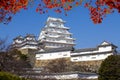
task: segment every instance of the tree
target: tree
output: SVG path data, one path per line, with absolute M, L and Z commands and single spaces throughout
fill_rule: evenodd
M 9 23 L 7 22 L 11 21 L 13 15 L 17 13 L 19 11 L 24 8 L 25 9 L 28 4 L 28 0 L 0 0 L 0 22 L 2 22 Z
M 47 65 L 42 68 L 44 68 L 46 72 L 54 73 L 67 72 L 70 67 L 70 63 L 69 60 L 62 58 L 61 59 L 57 59 L 49 61 Z
M 18 76 L 5 72 L 0 72 L 0 80 L 26 80 L 28 79 L 20 78 Z
M 0 37 L 0 52 L 6 51 L 5 50 L 9 47 L 6 46 L 6 42 L 7 38 L 1 39 Z
M 22 71 L 23 68 L 31 68 L 31 66 L 27 60 L 27 59 L 26 55 L 22 54 L 21 53 L 20 51 L 16 50 L 9 50 L 11 51 L 4 52 L 0 52 L 0 70 L 3 71 L 11 72 L 15 73 L 21 71 Z
M 120 55 L 114 55 L 110 56 L 102 62 L 101 67 L 99 69 L 99 78 L 97 79 L 102 80 L 120 80 Z
M 66 14 L 64 15 L 68 15 L 66 13 L 73 8 L 77 6 L 81 6 L 83 4 L 90 12 L 90 17 L 91 19 L 95 24 L 100 23 L 101 23 L 104 17 L 108 14 L 114 12 L 115 9 L 118 10 L 119 14 L 120 12 L 120 0 L 85 0 L 87 1 L 83 0 L 40 0 L 40 3 L 36 9 L 36 12 L 39 12 L 41 14 L 47 13 L 49 11 L 47 10 L 54 9 L 55 12 L 60 13 L 64 12 Z M 13 15 L 15 14 L 22 9 L 26 9 L 28 4 L 32 3 L 32 2 L 36 0 L 0 0 L 0 22 L 3 22 L 8 23 L 10 20 L 11 22 L 12 16 Z

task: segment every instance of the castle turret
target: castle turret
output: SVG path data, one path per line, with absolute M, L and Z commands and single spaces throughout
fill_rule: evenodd
M 24 38 L 20 35 L 21 36 L 17 36 L 17 37 L 13 39 L 12 48 L 16 48 L 17 49 L 21 47 L 24 40 Z
M 14 39 L 13 40 L 12 48 L 19 49 L 37 49 L 38 48 L 38 44 L 36 39 L 34 35 L 32 34 L 27 34 L 25 37 L 19 36 Z

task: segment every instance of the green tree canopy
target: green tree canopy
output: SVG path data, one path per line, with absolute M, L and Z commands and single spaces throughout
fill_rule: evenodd
M 6 71 L 10 72 L 13 71 L 11 72 L 16 71 L 21 71 L 22 69 L 27 67 L 28 68 L 32 67 L 31 66 L 28 61 L 27 58 L 27 56 L 23 54 L 19 51 L 15 49 L 14 50 L 10 50 L 6 52 L 0 52 L 0 70 L 2 71 Z
M 0 72 L 0 80 L 26 80 L 28 79 L 21 78 L 15 75 L 5 72 Z
M 97 79 L 102 80 L 120 80 L 120 55 L 114 55 L 110 56 L 102 62 L 101 67 L 99 69 L 99 78 Z

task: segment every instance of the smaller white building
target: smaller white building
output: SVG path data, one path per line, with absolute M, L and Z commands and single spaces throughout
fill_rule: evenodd
M 116 48 L 118 47 L 114 45 L 105 41 L 103 42 L 95 48 L 91 48 L 79 49 L 74 50 L 71 48 L 65 47 L 67 48 L 57 48 L 46 50 L 42 50 L 36 53 L 36 60 L 48 60 L 62 58 L 70 58 L 72 62 L 87 61 L 95 61 L 95 60 L 97 61 L 106 59 L 108 56 L 112 55 L 116 55 L 117 53 Z
M 89 61 L 102 60 L 106 59 L 108 56 L 112 55 L 116 55 L 117 53 L 116 48 L 118 47 L 114 45 L 105 41 L 103 42 L 95 48 L 91 48 L 79 49 L 72 51 L 70 55 L 71 56 L 71 60 L 72 62 L 83 61 Z
M 12 49 L 13 48 L 22 50 L 20 49 L 38 49 L 38 43 L 34 35 L 32 34 L 27 34 L 25 37 L 19 36 L 13 39 Z

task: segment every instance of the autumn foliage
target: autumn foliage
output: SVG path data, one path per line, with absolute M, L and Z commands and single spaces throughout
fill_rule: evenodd
M 97 23 L 101 23 L 103 19 L 106 15 L 107 14 L 112 13 L 115 9 L 118 10 L 119 14 L 120 12 L 120 0 L 85 0 L 87 1 L 83 0 L 43 0 L 43 2 L 45 5 L 43 6 L 45 6 L 44 9 L 42 5 L 41 7 L 42 4 L 40 4 L 38 8 L 37 7 L 36 11 L 42 13 L 48 12 L 48 10 L 44 11 L 46 7 L 47 10 L 48 9 L 54 9 L 55 12 L 60 13 L 64 12 L 65 14 L 66 15 L 67 15 L 66 12 L 70 10 L 75 7 L 79 6 L 83 6 L 82 5 L 87 8 L 88 8 L 88 9 L 90 12 L 90 17 L 92 21 L 96 24 Z
M 36 8 L 36 12 L 39 12 L 41 14 L 48 13 L 48 11 L 52 9 L 53 10 L 57 13 L 64 13 L 67 17 L 67 12 L 71 10 L 73 8 L 79 6 L 84 6 L 86 9 L 87 7 L 90 12 L 90 17 L 91 19 L 95 24 L 100 23 L 101 23 L 103 19 L 107 14 L 112 13 L 116 10 L 115 9 L 120 13 L 120 0 L 40 0 L 38 7 Z M 11 20 L 11 15 L 15 14 L 19 11 L 24 8 L 26 8 L 26 7 L 31 0 L 0 0 L 0 22 L 2 22 L 6 19 L 7 21 Z
M 28 0 L 0 0 L 0 22 L 5 22 L 6 23 L 10 21 L 11 21 L 13 15 L 15 14 L 23 8 L 25 9 L 28 4 Z

